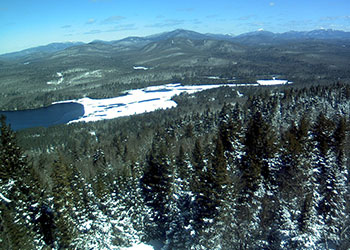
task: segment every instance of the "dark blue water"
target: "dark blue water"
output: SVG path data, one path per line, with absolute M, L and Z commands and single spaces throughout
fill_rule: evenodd
M 0 115 L 4 114 L 7 118 L 6 120 L 9 125 L 10 123 L 13 130 L 20 130 L 28 128 L 39 127 L 49 127 L 54 125 L 65 124 L 71 121 L 79 118 L 84 115 L 84 105 L 77 103 L 70 102 L 72 103 L 66 103 L 54 104 L 47 107 L 35 109 L 28 110 L 14 111 L 0 111 Z
M 146 93 L 150 93 L 165 92 L 170 92 L 174 90 L 171 89 L 159 89 L 155 90 L 142 90 Z
M 151 101 L 160 100 L 160 98 L 152 98 L 154 99 L 150 99 L 138 101 L 138 103 L 151 102 Z

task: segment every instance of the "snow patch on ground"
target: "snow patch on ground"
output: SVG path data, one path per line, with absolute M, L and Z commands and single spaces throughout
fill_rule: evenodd
M 57 85 L 61 84 L 64 80 L 63 73 L 59 72 L 57 72 L 56 75 L 58 78 L 57 80 L 48 81 L 47 84 L 50 85 Z
M 148 70 L 149 68 L 142 66 L 133 66 L 133 69 L 136 70 Z
M 74 73 L 86 71 L 86 69 L 82 68 L 72 68 L 74 69 L 70 69 L 63 72 L 66 74 L 69 74 Z
M 74 69 L 68 70 L 64 72 L 65 74 L 69 75 L 67 81 L 68 84 L 72 84 L 79 83 L 86 81 L 88 79 L 97 78 L 101 78 L 103 77 L 103 73 L 108 72 L 107 70 L 103 70 L 99 69 L 98 70 L 88 71 L 85 69 L 79 68 Z
M 82 75 L 83 79 L 85 77 L 98 77 L 96 78 L 102 77 L 102 71 L 100 70 L 94 70 L 96 71 L 87 72 Z
M 131 247 L 125 248 L 121 248 L 121 250 L 153 250 L 155 249 L 151 246 L 141 243 L 142 244 L 134 245 Z
M 98 142 L 98 138 L 95 131 L 90 131 L 89 134 L 94 137 L 97 142 Z
M 217 80 L 222 79 L 218 76 L 208 76 L 207 79 Z

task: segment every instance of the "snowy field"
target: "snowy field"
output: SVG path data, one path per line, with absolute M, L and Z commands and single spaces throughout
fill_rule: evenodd
M 70 123 L 77 122 L 90 122 L 108 119 L 112 119 L 120 117 L 150 112 L 160 109 L 165 109 L 172 108 L 177 106 L 176 102 L 172 101 L 171 98 L 184 92 L 190 94 L 209 89 L 217 88 L 223 86 L 235 87 L 240 86 L 257 86 L 260 84 L 226 84 L 204 85 L 196 85 L 186 86 L 177 83 L 175 84 L 169 84 L 157 86 L 153 86 L 141 89 L 131 90 L 125 91 L 122 96 L 104 99 L 92 99 L 87 97 L 81 99 L 64 101 L 55 103 L 60 103 L 73 102 L 82 104 L 84 107 L 84 116 L 76 120 L 71 121 Z M 276 81 L 271 84 L 276 86 Z M 239 96 L 243 96 L 240 93 Z

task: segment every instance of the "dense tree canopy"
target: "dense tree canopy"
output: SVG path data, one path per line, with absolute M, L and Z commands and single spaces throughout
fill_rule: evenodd
M 193 96 L 181 95 L 174 98 L 180 105 L 176 108 L 142 115 L 92 123 L 32 129 L 14 133 L 2 117 L 0 152 L 0 249 L 40 249 L 44 247 L 56 249 L 111 249 L 115 247 L 125 247 L 144 241 L 156 240 L 167 249 L 350 249 L 350 237 L 349 162 L 350 157 L 349 118 L 350 112 L 349 85 L 339 83 L 330 86 L 238 89 L 244 97 L 237 97 L 236 92 L 226 88 L 204 91 Z

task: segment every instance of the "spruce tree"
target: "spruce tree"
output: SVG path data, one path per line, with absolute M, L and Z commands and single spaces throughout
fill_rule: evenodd
M 314 123 L 312 134 L 313 144 L 312 157 L 312 163 L 313 173 L 309 183 L 313 186 L 312 199 L 312 204 L 310 205 L 313 217 L 309 228 L 310 232 L 308 238 L 312 239 L 312 243 L 327 246 L 331 244 L 336 246 L 340 246 L 340 232 L 343 228 L 341 221 L 345 214 L 345 193 L 344 189 L 347 173 L 344 167 L 338 165 L 338 159 L 337 155 L 342 155 L 341 150 L 342 141 L 345 137 L 342 131 L 343 129 L 340 123 L 337 129 L 334 121 L 328 118 L 321 112 Z M 339 146 L 334 147 L 335 144 Z
M 113 228 L 117 229 L 114 235 L 114 241 L 117 246 L 124 246 L 133 245 L 134 243 L 138 243 L 143 239 L 150 237 L 150 235 L 147 231 L 150 227 L 150 222 L 149 217 L 153 212 L 152 208 L 144 204 L 144 198 L 142 188 L 140 184 L 140 179 L 143 174 L 142 165 L 138 163 L 132 163 L 131 168 L 131 176 L 120 176 L 115 179 L 113 183 L 113 188 L 110 195 L 111 197 L 108 207 L 107 213 L 112 221 Z
M 74 212 L 74 196 L 73 191 L 71 187 L 71 182 L 73 178 L 73 172 L 72 165 L 69 165 L 61 158 L 55 162 L 53 166 L 53 171 L 51 176 L 53 184 L 52 188 L 53 210 L 55 217 L 54 221 L 55 225 L 55 245 L 60 248 L 68 248 L 73 240 L 78 234 L 77 228 L 73 216 Z
M 244 153 L 239 167 L 241 174 L 240 180 L 241 186 L 239 192 L 238 202 L 236 206 L 236 212 L 237 226 L 246 229 L 241 232 L 237 232 L 238 244 L 242 247 L 254 249 L 267 247 L 267 232 L 263 227 L 271 227 L 272 218 L 275 214 L 270 215 L 271 208 L 270 204 L 277 205 L 274 197 L 275 189 L 275 172 L 273 159 L 275 158 L 276 148 L 276 138 L 273 129 L 265 121 L 260 112 L 256 112 L 251 118 L 246 129 L 244 141 Z M 245 239 L 255 238 L 254 243 Z
M 92 185 L 81 177 L 79 172 L 74 171 L 74 177 L 72 181 L 74 202 L 72 216 L 73 222 L 76 229 L 75 235 L 69 244 L 69 248 L 76 249 L 110 249 L 114 247 L 115 235 L 111 221 L 111 214 L 106 214 L 105 212 L 106 208 L 112 208 L 114 204 L 113 203 L 103 202 L 97 198 L 93 191 Z
M 221 140 L 225 151 L 229 151 L 231 152 L 233 151 L 233 147 L 232 143 L 234 140 L 234 138 L 236 130 L 235 125 L 232 119 L 231 112 L 233 108 L 232 106 L 228 104 L 224 104 L 219 114 L 219 134 L 220 140 Z
M 176 157 L 174 173 L 173 192 L 174 202 L 175 204 L 172 209 L 171 222 L 170 222 L 166 237 L 167 237 L 165 249 L 190 249 L 192 243 L 192 239 L 191 232 L 193 232 L 193 226 L 191 222 L 194 217 L 194 210 L 192 204 L 192 200 L 194 196 L 190 188 L 190 183 L 192 179 L 193 170 L 190 162 L 189 157 L 185 152 L 184 147 L 180 145 L 179 151 Z
M 33 165 L 28 163 L 25 157 L 17 143 L 15 134 L 7 124 L 4 115 L 1 118 L 0 153 L 0 192 L 2 196 L 6 198 L 5 203 L 2 198 L 0 206 L 1 227 L 2 229 L 1 235 L 5 240 L 1 242 L 10 249 L 33 249 L 34 245 L 43 246 L 42 236 L 36 229 L 36 221 L 39 211 L 36 209 L 40 201 L 40 196 L 41 190 L 37 175 L 33 169 Z
M 213 219 L 213 223 L 203 231 L 207 234 L 207 243 L 206 247 L 212 249 L 225 247 L 232 247 L 232 234 L 234 218 L 234 209 L 232 206 L 234 205 L 236 196 L 232 187 L 232 181 L 228 170 L 229 170 L 228 162 L 225 156 L 225 152 L 223 144 L 219 135 L 215 140 L 215 147 L 212 156 L 209 171 L 210 179 L 212 182 L 208 188 L 210 189 L 210 199 L 212 199 L 214 209 L 210 212 Z
M 306 245 L 306 241 L 310 234 L 315 216 L 315 210 L 313 206 L 314 202 L 313 193 L 314 195 L 313 181 L 312 177 L 313 173 L 311 166 L 311 142 L 309 138 L 310 134 L 310 124 L 306 117 L 302 117 L 297 126 L 293 121 L 288 129 L 282 136 L 282 141 L 281 168 L 278 176 L 280 208 L 279 209 L 279 220 L 278 233 L 281 240 L 280 246 L 284 248 L 301 248 Z
M 256 112 L 250 120 L 245 134 L 244 144 L 244 148 L 245 154 L 242 158 L 241 169 L 242 173 L 242 177 L 245 183 L 245 187 L 247 191 L 253 192 L 257 190 L 260 182 L 263 178 L 266 180 L 271 180 L 269 164 L 268 160 L 273 157 L 276 149 L 275 146 L 275 142 L 276 138 L 271 127 L 265 122 L 260 112 Z
M 150 218 L 151 222 L 155 223 L 156 228 L 149 228 L 149 238 L 158 239 L 164 240 L 167 228 L 167 224 L 169 219 L 168 217 L 170 210 L 169 206 L 171 202 L 171 195 L 172 191 L 171 187 L 172 181 L 170 160 L 167 155 L 164 143 L 154 142 L 150 153 L 147 158 L 145 171 L 141 179 L 142 192 L 144 199 L 146 205 L 152 208 L 152 214 Z
M 6 124 L 6 118 L 2 114 L 1 119 L 1 133 L 0 137 L 1 141 L 0 148 L 0 178 L 5 181 L 10 179 L 14 175 L 18 175 L 26 166 L 25 158 L 19 146 L 17 145 L 16 136 L 9 125 Z
M 346 137 L 346 120 L 341 116 L 334 130 L 332 137 L 333 145 L 330 145 L 329 159 L 327 164 L 330 166 L 325 167 L 325 172 L 323 173 L 326 177 L 325 187 L 322 193 L 323 198 L 320 202 L 319 206 L 321 215 L 323 216 L 325 225 L 325 241 L 329 241 L 338 246 L 339 247 L 341 243 L 341 234 L 344 227 L 344 218 L 346 218 L 346 193 L 347 189 L 346 184 L 348 181 L 348 171 L 345 164 L 344 144 Z
M 219 206 L 223 201 L 227 195 L 227 189 L 229 184 L 230 186 L 230 180 L 229 176 L 227 163 L 224 152 L 224 147 L 220 137 L 218 137 L 215 141 L 215 148 L 211 164 L 211 172 L 213 183 L 212 182 L 213 187 L 212 192 L 214 193 L 217 205 Z

